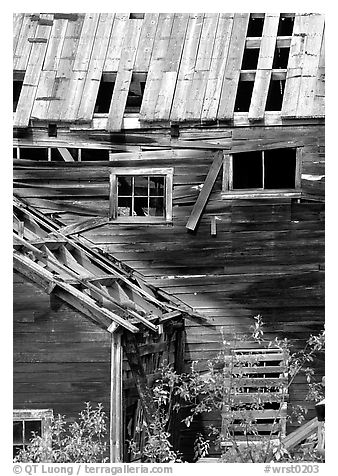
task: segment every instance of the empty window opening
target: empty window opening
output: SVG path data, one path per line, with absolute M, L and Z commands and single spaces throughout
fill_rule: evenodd
M 277 189 L 294 189 L 296 186 L 295 182 L 296 174 L 296 149 L 276 149 L 274 150 L 249 152 L 236 154 L 233 156 L 232 169 L 232 184 L 233 190 L 256 189 L 270 190 Z
M 109 111 L 113 93 L 115 82 L 115 80 L 107 80 L 106 78 L 102 77 L 99 88 L 95 105 L 94 109 L 94 113 L 108 113 Z
M 268 111 L 281 111 L 282 108 L 283 98 L 285 87 L 285 80 L 275 80 L 272 78 L 270 82 L 267 98 L 265 110 Z
M 235 104 L 234 111 L 237 112 L 248 112 L 250 107 L 251 100 L 254 83 L 254 81 L 243 81 L 239 80 Z
M 133 73 L 132 77 L 127 98 L 125 110 L 126 113 L 139 113 L 141 108 L 142 101 L 145 87 L 146 79 L 146 73 Z
M 265 14 L 251 14 L 250 17 L 247 32 L 247 37 L 261 37 L 262 35 Z
M 273 64 L 272 68 L 275 69 L 287 69 L 290 48 L 276 48 L 273 61 Z
M 144 17 L 145 13 L 130 13 L 129 18 L 130 19 L 144 19 Z
M 105 161 L 109 160 L 109 150 L 103 149 L 81 149 L 81 161 Z
M 23 84 L 23 80 L 14 80 L 13 83 L 13 112 L 15 112 L 17 108 L 17 106 L 21 92 Z
M 117 211 L 118 216 L 148 216 L 165 217 L 165 177 L 163 176 L 154 177 L 148 176 L 131 176 L 118 176 Z
M 41 432 L 41 420 L 24 420 L 22 421 L 13 421 L 13 457 L 17 456 L 20 450 L 23 450 L 35 434 L 36 435 L 41 437 L 42 430 Z
M 40 147 L 42 148 L 20 148 L 20 159 L 30 160 L 39 161 L 47 161 L 48 159 L 48 148 L 44 148 Z
M 286 14 L 281 14 L 280 16 L 278 28 L 277 36 L 292 36 L 293 32 L 294 20 L 294 15 Z
M 244 70 L 256 70 L 257 68 L 258 61 L 259 55 L 259 49 L 257 48 L 248 48 L 250 49 L 245 49 L 244 51 L 241 69 Z
M 19 158 L 18 149 L 17 147 L 13 147 L 13 159 L 15 159 Z

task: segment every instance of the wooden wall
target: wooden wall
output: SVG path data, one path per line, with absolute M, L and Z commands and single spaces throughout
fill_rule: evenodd
M 186 321 L 185 368 L 197 359 L 200 370 L 206 370 L 206 360 L 215 356 L 221 345 L 221 328 L 229 339 L 247 334 L 256 314 L 262 315 L 268 337 L 288 337 L 296 348 L 300 348 L 308 336 L 322 329 L 324 317 L 324 258 L 323 149 L 324 145 L 323 126 L 300 125 L 291 127 L 244 127 L 223 131 L 218 140 L 227 145 L 227 150 L 249 150 L 255 147 L 281 147 L 286 144 L 303 145 L 302 170 L 302 186 L 307 196 L 299 202 L 288 199 L 222 200 L 220 195 L 221 185 L 221 172 L 218 178 L 196 231 L 190 233 L 185 226 L 216 151 L 194 148 L 112 154 L 112 162 L 89 163 L 35 163 L 16 160 L 14 173 L 15 185 L 14 192 L 45 213 L 55 213 L 61 223 L 66 225 L 97 216 L 108 216 L 109 166 L 174 166 L 173 224 L 147 226 L 108 224 L 82 233 L 89 243 L 107 252 L 144 277 L 150 283 L 164 290 L 210 318 L 213 325 L 204 327 L 191 321 Z M 291 403 L 303 405 L 306 386 L 304 378 L 297 378 L 290 392 Z M 182 429 L 181 449 L 189 454 L 192 450 L 192 430 Z M 211 236 L 211 218 L 217 216 L 217 235 Z M 211 414 L 204 418 L 209 422 L 215 421 L 215 415 Z M 312 407 L 308 417 L 314 416 Z M 323 363 L 317 363 L 321 368 L 323 373 Z
M 206 13 L 202 14 L 174 13 L 146 13 L 143 19 L 130 19 L 128 13 L 36 14 L 14 14 L 13 71 L 24 72 L 23 86 L 14 121 L 17 127 L 28 127 L 30 119 L 51 122 L 90 122 L 93 118 L 95 103 L 102 73 L 116 73 L 116 85 L 104 128 L 112 131 L 121 129 L 132 72 L 148 73 L 140 115 L 142 123 L 229 120 L 233 118 L 236 94 L 249 22 L 249 13 Z M 286 70 L 285 93 L 280 115 L 284 117 L 324 117 L 324 16 L 313 13 L 295 14 L 294 28 L 288 37 L 281 37 L 291 48 Z M 263 119 L 269 84 L 278 29 L 279 14 L 266 14 L 263 32 L 255 44 L 261 47 L 249 113 L 251 120 Z

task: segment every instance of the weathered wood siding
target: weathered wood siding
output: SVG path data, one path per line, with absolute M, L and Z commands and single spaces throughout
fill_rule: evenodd
M 93 118 L 94 108 L 102 73 L 116 73 L 116 85 L 110 106 L 109 119 L 105 118 L 104 129 L 120 131 L 132 72 L 148 73 L 140 115 L 143 123 L 229 120 L 233 119 L 236 94 L 240 78 L 240 71 L 245 47 L 250 13 L 206 13 L 202 14 L 174 13 L 146 13 L 143 19 L 131 19 L 127 13 L 104 14 L 14 14 L 14 70 L 25 72 L 23 86 L 14 121 L 17 127 L 27 127 L 31 119 L 50 122 L 90 122 Z M 281 37 L 291 48 L 286 70 L 285 93 L 280 117 L 323 117 L 324 113 L 324 40 L 324 16 L 313 13 L 295 14 L 293 30 L 288 37 Z M 266 53 L 264 45 L 275 46 L 277 36 L 278 16 L 266 14 L 262 35 L 257 41 L 265 60 L 260 59 L 254 81 L 254 91 L 250 107 L 250 119 L 263 119 L 269 80 L 271 76 L 273 51 Z
M 64 414 L 70 419 L 76 418 L 79 411 L 83 409 L 85 400 L 95 405 L 100 402 L 104 405 L 104 409 L 109 417 L 110 375 L 110 359 L 111 337 L 109 333 L 91 322 L 80 313 L 56 298 L 39 289 L 39 287 L 18 273 L 14 272 L 14 323 L 13 327 L 14 333 L 13 347 L 14 361 L 13 369 L 14 393 L 14 408 L 25 408 L 29 409 L 52 408 L 55 414 Z

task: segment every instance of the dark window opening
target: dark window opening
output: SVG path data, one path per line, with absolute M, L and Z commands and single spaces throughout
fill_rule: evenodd
M 34 435 L 41 436 L 42 433 L 41 428 L 41 420 L 25 420 L 21 421 L 13 421 L 13 457 L 17 456 L 20 450 L 24 449 L 26 445 L 27 445 Z
M 251 13 L 250 17 L 247 32 L 247 37 L 261 37 L 262 35 L 263 28 L 264 22 L 264 16 L 258 17 L 255 15 L 254 17 Z
M 251 48 L 249 49 L 245 49 L 244 51 L 241 69 L 244 70 L 256 70 L 257 68 L 258 61 L 259 55 L 259 49 L 257 48 Z
M 142 101 L 145 87 L 146 79 L 146 74 L 133 74 L 132 77 L 129 89 L 125 110 L 126 113 L 139 113 L 141 108 Z
M 273 78 L 270 82 L 267 98 L 265 110 L 268 111 L 281 111 L 285 86 L 285 80 L 273 80 Z
M 144 19 L 144 15 L 146 14 L 143 13 L 130 13 L 129 18 L 130 19 Z
M 101 80 L 94 109 L 94 113 L 108 113 L 109 111 L 113 93 L 115 82 L 113 81 L 106 81 L 102 79 Z
M 64 160 L 61 154 L 57 148 L 51 148 L 50 153 L 50 160 L 54 162 L 64 162 Z
M 237 112 L 248 112 L 250 107 L 251 100 L 254 83 L 253 81 L 239 81 L 238 86 L 235 104 L 234 111 Z
M 275 69 L 286 69 L 288 64 L 288 60 L 289 56 L 290 48 L 276 48 L 273 61 L 273 65 L 272 68 Z
M 275 150 L 264 151 L 265 186 L 264 188 L 273 189 L 295 188 L 296 155 L 296 149 L 279 149 Z
M 47 161 L 48 159 L 48 148 L 20 148 L 20 159 L 30 160 L 43 161 Z
M 279 21 L 277 36 L 292 36 L 293 32 L 294 20 L 294 16 L 283 16 L 283 14 L 281 14 Z
M 109 150 L 103 149 L 81 149 L 81 161 L 105 161 L 109 160 Z
M 18 152 L 17 147 L 13 147 L 13 159 L 17 159 L 18 157 Z
M 21 92 L 23 84 L 23 80 L 14 80 L 13 83 L 13 112 L 15 112 L 17 108 L 17 106 Z
M 233 159 L 233 189 L 242 189 L 263 188 L 263 177 L 262 154 L 260 150 L 259 152 L 255 152 L 243 153 L 235 155 Z
M 134 176 L 128 175 L 126 176 L 118 176 L 117 209 L 117 216 L 129 217 L 138 216 L 150 216 L 165 217 L 165 176 Z

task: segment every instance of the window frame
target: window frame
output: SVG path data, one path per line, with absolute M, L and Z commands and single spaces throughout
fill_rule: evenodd
M 109 219 L 113 222 L 120 223 L 139 224 L 154 223 L 163 224 L 172 222 L 172 200 L 173 180 L 174 168 L 142 168 L 122 167 L 110 168 L 110 184 L 109 207 Z M 165 199 L 164 212 L 164 216 L 144 216 L 118 216 L 117 213 L 118 187 L 118 176 L 126 176 L 124 175 L 137 176 L 164 176 L 165 187 L 165 191 L 164 195 Z
M 46 443 L 48 447 L 51 447 L 52 438 L 51 433 L 51 423 L 53 416 L 53 409 L 13 409 L 13 422 L 36 421 L 41 421 L 41 437 Z M 23 438 L 23 450 L 27 446 L 27 442 Z M 13 447 L 22 445 L 14 444 L 13 440 Z
M 221 195 L 222 199 L 251 199 L 258 198 L 256 199 L 273 198 L 301 198 L 301 174 L 302 152 L 302 147 L 292 146 L 283 148 L 286 151 L 290 149 L 296 149 L 295 188 L 275 189 L 260 189 L 256 188 L 246 189 L 233 189 L 233 156 L 242 153 L 238 152 L 224 155 L 223 166 L 222 188 Z M 264 164 L 264 150 L 274 151 L 271 147 L 266 149 L 262 149 L 247 151 L 241 151 L 244 152 L 261 152 L 263 164 Z M 282 148 L 280 147 L 275 149 L 278 150 Z M 263 175 L 264 173 L 264 165 L 263 167 Z

